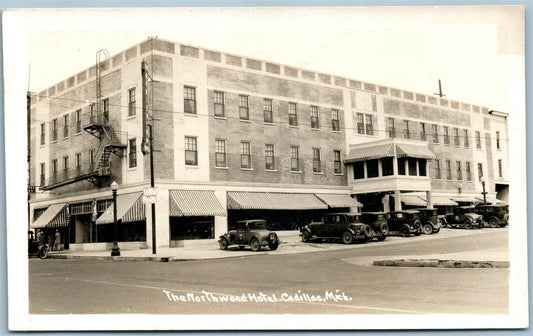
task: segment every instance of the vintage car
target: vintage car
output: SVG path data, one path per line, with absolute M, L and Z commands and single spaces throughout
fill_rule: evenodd
M 443 217 L 439 215 L 437 209 L 433 208 L 421 208 L 415 210 L 419 211 L 421 225 L 421 229 L 422 233 L 426 234 L 439 233 L 441 226 L 441 220 L 439 219 Z
M 366 224 L 371 226 L 372 230 L 374 231 L 374 235 L 377 239 L 377 240 L 381 241 L 385 240 L 389 232 L 389 228 L 387 222 L 387 213 L 383 212 L 366 212 L 362 214 L 362 222 Z
M 482 216 L 484 222 L 488 224 L 491 228 L 504 227 L 508 224 L 508 211 L 509 213 L 508 205 L 500 204 L 496 205 L 492 204 L 478 204 L 475 208 L 476 213 Z
M 453 228 L 460 227 L 470 229 L 476 227 L 480 229 L 484 226 L 484 223 L 481 215 L 475 213 L 475 209 L 474 206 L 462 206 L 453 208 L 453 213 L 450 213 L 445 216 L 445 224 Z
M 420 215 L 418 211 L 414 210 L 406 210 L 402 211 L 392 211 L 387 214 L 387 220 L 388 226 L 390 231 L 399 232 L 402 236 L 409 237 L 411 233 L 417 236 L 421 234 L 421 228 Z
M 41 259 L 46 259 L 48 256 L 49 247 L 48 244 L 43 244 L 45 243 L 40 242 L 34 238 L 34 232 L 32 231 L 28 231 L 28 256 L 37 256 Z
M 327 239 L 340 239 L 345 244 L 350 244 L 355 241 L 363 242 L 371 240 L 374 236 L 374 234 L 370 226 L 362 223 L 360 214 L 350 213 L 331 213 L 323 216 L 322 221 L 318 222 L 313 222 L 301 229 L 300 235 L 303 242 L 307 242 L 314 238 Z
M 244 249 L 246 246 L 250 246 L 253 252 L 259 251 L 262 246 L 268 246 L 270 250 L 276 250 L 279 245 L 279 240 L 277 234 L 274 232 L 267 230 L 266 225 L 266 221 L 261 219 L 249 220 L 237 221 L 228 232 L 219 237 L 219 245 L 220 249 L 225 250 L 231 245 L 238 245 L 240 249 Z

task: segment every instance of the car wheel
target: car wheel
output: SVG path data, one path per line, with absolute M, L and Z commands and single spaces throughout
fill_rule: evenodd
M 277 249 L 279 245 L 278 241 L 274 241 L 276 242 L 270 242 L 268 243 L 269 249 L 273 251 Z
M 405 237 L 409 237 L 410 235 L 410 229 L 408 225 L 404 225 L 404 227 L 403 225 L 400 231 L 402 235 L 403 236 Z
M 383 236 L 387 236 L 389 233 L 389 229 L 387 223 L 382 223 L 380 226 L 380 231 Z
M 434 232 L 432 233 L 438 233 L 440 231 L 440 227 L 438 227 L 432 231 Z
M 489 226 L 492 228 L 497 228 L 499 226 L 499 222 L 497 218 L 493 217 L 491 218 L 490 218 L 489 222 Z
M 219 241 L 219 246 L 221 250 L 227 250 L 227 247 L 228 249 L 229 244 L 228 240 L 225 238 L 221 238 Z
M 365 236 L 365 242 L 369 242 L 370 241 L 374 238 L 375 234 L 370 226 L 366 226 L 363 228 L 363 232 Z
M 46 246 L 42 246 L 42 247 L 39 251 L 38 257 L 41 259 L 46 259 L 48 255 L 48 248 Z
M 464 222 L 464 227 L 468 229 L 472 229 L 472 221 L 470 219 L 466 219 Z
M 433 226 L 429 223 L 425 223 L 422 227 L 422 233 L 426 234 L 427 235 L 432 234 L 433 232 Z
M 343 243 L 346 244 L 350 244 L 352 243 L 354 238 L 352 233 L 350 231 L 346 231 L 342 234 L 341 238 Z
M 309 231 L 305 230 L 302 233 L 301 238 L 302 242 L 308 242 L 310 239 L 310 235 Z
M 250 242 L 251 249 L 255 252 L 260 250 L 261 246 L 259 242 L 256 238 L 253 238 Z

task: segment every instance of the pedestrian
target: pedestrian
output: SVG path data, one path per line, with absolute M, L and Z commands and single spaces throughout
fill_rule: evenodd
M 60 249 L 61 236 L 58 229 L 57 231 L 56 229 L 55 236 L 54 247 L 53 249 L 57 251 L 61 250 Z
M 37 236 L 37 240 L 39 244 L 40 245 L 44 245 L 45 243 L 45 236 L 43 231 L 42 230 L 38 230 Z
M 51 232 L 48 236 L 48 245 L 50 250 L 53 250 L 54 238 L 53 232 L 52 234 Z

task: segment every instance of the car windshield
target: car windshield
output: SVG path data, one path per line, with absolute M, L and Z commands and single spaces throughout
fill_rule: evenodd
M 255 221 L 257 222 L 252 222 L 248 223 L 248 225 L 249 229 L 253 230 L 266 229 L 266 226 L 264 221 Z
M 360 221 L 359 218 L 359 216 L 353 215 L 347 215 L 346 218 L 347 218 L 347 222 L 350 223 L 356 223 Z

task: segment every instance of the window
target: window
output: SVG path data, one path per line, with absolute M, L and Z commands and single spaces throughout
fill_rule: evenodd
M 58 164 L 57 159 L 53 159 L 52 162 L 52 176 L 55 177 L 57 176 L 58 170 Z
M 129 160 L 129 168 L 133 168 L 137 167 L 137 151 L 136 140 L 134 137 L 133 139 L 129 139 L 129 152 L 128 156 Z
M 500 147 L 500 132 L 498 131 L 496 131 L 496 149 L 498 149 L 499 151 Z
M 398 174 L 401 175 L 406 175 L 406 163 L 407 159 L 405 158 L 399 158 L 397 159 L 398 169 Z
M 391 138 L 395 137 L 395 131 L 394 118 L 388 118 L 388 136 Z
M 373 112 L 377 112 L 377 104 L 376 95 L 373 94 L 371 97 L 372 97 L 372 110 Z
M 443 126 L 444 142 L 445 145 L 449 145 L 450 144 L 449 131 L 448 126 Z
M 319 113 L 318 106 L 310 106 L 311 127 L 313 129 L 318 129 L 320 128 L 319 121 Z
M 264 112 L 263 110 L 264 118 L 264 122 L 267 123 L 273 123 L 273 103 L 272 99 L 264 99 Z
M 426 124 L 424 123 L 420 123 L 420 139 L 425 141 L 426 139 Z
M 76 153 L 75 156 L 75 166 L 77 175 L 79 175 L 81 172 L 81 153 Z
M 197 139 L 196 137 L 192 137 L 186 136 L 185 139 L 185 164 L 188 165 L 197 166 L 198 164 L 197 149 Z
M 184 86 L 184 113 L 195 114 L 196 114 L 196 88 L 192 87 Z
M 331 113 L 332 125 L 332 130 L 335 131 L 340 131 L 340 130 L 339 111 L 335 109 L 332 109 Z
M 378 165 L 378 160 L 376 159 L 371 159 L 373 160 L 368 160 L 366 161 L 367 169 L 367 177 L 370 178 L 378 177 L 379 176 Z
M 427 176 L 427 160 L 425 159 L 420 159 L 418 160 L 419 170 L 419 176 Z
M 289 123 L 290 126 L 296 126 L 298 125 L 297 114 L 297 104 L 295 103 L 289 102 L 288 105 Z
M 242 95 L 240 95 L 239 98 L 239 118 L 242 120 L 249 120 L 249 113 L 248 96 Z
M 404 138 L 409 139 L 410 139 L 410 135 L 409 122 L 408 120 L 404 120 L 403 122 L 404 132 Z
M 498 175 L 501 179 L 503 176 L 502 161 L 500 158 L 498 161 Z
M 439 143 L 438 132 L 438 126 L 434 124 L 432 125 L 433 137 L 433 143 Z
M 334 155 L 334 173 L 337 174 L 342 174 L 341 156 L 341 152 L 339 150 L 335 150 L 333 151 Z
M 299 163 L 299 147 L 295 146 L 291 146 L 291 171 L 298 171 L 300 170 Z
M 435 160 L 435 165 L 436 179 L 441 179 L 441 173 L 440 160 L 438 159 Z
M 353 162 L 354 175 L 354 179 L 362 179 L 365 177 L 364 174 L 364 161 Z
M 451 166 L 451 162 L 450 160 L 446 160 L 446 174 L 447 180 L 451 180 L 452 179 Z
M 477 149 L 481 149 L 481 141 L 480 132 L 478 131 L 475 132 L 476 142 L 476 147 Z
M 69 115 L 67 114 L 63 116 L 63 138 L 67 138 L 69 135 Z
M 64 156 L 63 159 L 63 168 L 65 174 L 68 171 L 69 167 L 69 158 L 68 156 Z
M 385 158 L 381 158 L 382 172 L 382 176 L 389 176 L 393 175 L 393 158 L 391 157 L 383 157 Z
M 275 158 L 274 145 L 272 144 L 266 144 L 265 147 L 265 169 L 268 170 L 275 170 Z
M 478 176 L 480 181 L 483 176 L 483 168 L 482 163 L 478 163 Z
M 40 185 L 41 187 L 45 185 L 45 163 L 40 163 Z
M 133 88 L 128 90 L 128 116 L 135 116 L 136 114 L 136 92 L 135 88 Z
M 109 99 L 103 99 L 103 122 L 105 123 L 109 123 Z
M 456 161 L 457 173 L 457 180 L 462 180 L 462 168 L 461 161 Z
M 417 159 L 415 158 L 408 158 L 408 165 L 409 175 L 412 176 L 417 176 Z
M 224 140 L 216 140 L 215 145 L 215 166 L 218 167 L 227 167 L 226 152 L 226 141 Z
M 458 147 L 459 145 L 460 147 L 459 134 L 459 130 L 458 128 L 454 128 L 454 145 Z
M 90 123 L 91 124 L 99 123 L 98 122 L 98 117 L 95 111 L 95 105 L 96 104 L 92 103 L 89 105 Z
M 313 172 L 321 172 L 321 157 L 320 149 L 316 148 L 313 148 Z
M 251 163 L 251 143 L 247 141 L 241 141 L 240 145 L 241 151 L 241 168 L 247 169 L 251 169 L 252 168 Z
M 90 170 L 91 172 L 95 170 L 95 151 L 96 150 L 93 149 L 89 150 L 89 164 Z
M 44 145 L 45 143 L 45 123 L 41 123 L 40 126 L 40 145 Z
M 52 141 L 57 141 L 58 134 L 57 133 L 57 119 L 53 119 L 51 124 L 52 132 Z
M 357 113 L 357 133 L 360 134 L 365 134 L 364 119 L 364 114 L 360 113 Z
M 215 91 L 214 94 L 214 115 L 217 117 L 225 117 L 224 98 L 224 93 Z
M 76 134 L 80 134 L 81 132 L 81 109 L 77 109 L 75 113 L 76 130 Z
M 469 162 L 465 162 L 466 179 L 468 181 L 472 181 L 471 167 L 471 163 Z
M 373 135 L 373 116 L 369 114 L 366 114 L 365 117 L 365 127 L 366 135 Z
M 464 146 L 465 148 L 469 148 L 469 133 L 467 129 L 464 129 Z

